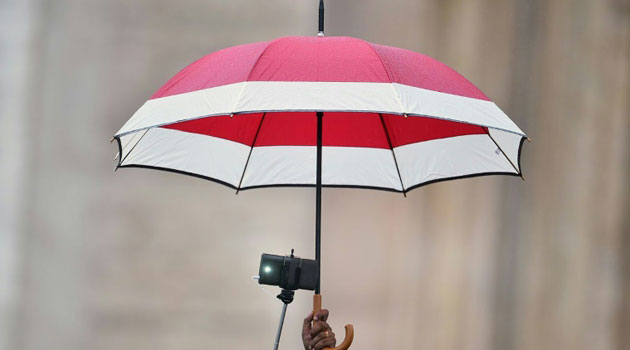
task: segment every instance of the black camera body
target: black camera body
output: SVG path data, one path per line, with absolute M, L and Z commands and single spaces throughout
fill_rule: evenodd
M 296 290 L 300 289 L 309 290 L 315 290 L 317 283 L 319 271 L 317 261 L 296 257 L 291 254 L 291 256 L 283 256 L 267 254 L 262 254 L 259 272 L 258 284 L 274 285 L 286 290 Z

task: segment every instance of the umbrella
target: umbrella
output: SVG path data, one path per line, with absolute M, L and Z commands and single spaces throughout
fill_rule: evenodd
M 140 167 L 170 171 L 199 177 L 220 183 L 238 191 L 271 186 L 306 186 L 316 188 L 316 260 L 320 263 L 321 229 L 321 191 L 323 187 L 345 187 L 379 189 L 405 194 L 412 189 L 435 182 L 484 175 L 506 175 L 521 176 L 520 155 L 523 142 L 527 137 L 489 98 L 470 82 L 452 69 L 430 57 L 403 49 L 380 45 L 349 37 L 327 37 L 323 35 L 323 8 L 320 0 L 320 34 L 312 37 L 290 37 L 227 48 L 210 54 L 184 68 L 153 94 L 114 136 L 119 148 L 117 168 Z M 315 290 L 314 309 L 321 308 L 319 281 Z

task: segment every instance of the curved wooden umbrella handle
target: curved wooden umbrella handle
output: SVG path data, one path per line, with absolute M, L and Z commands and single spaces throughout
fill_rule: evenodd
M 345 327 L 345 331 L 346 333 L 345 338 L 342 343 L 338 346 L 334 348 L 324 348 L 324 350 L 347 350 L 353 342 L 354 334 L 354 329 L 352 324 L 347 324 Z M 313 315 L 314 315 L 321 310 L 321 306 L 322 302 L 321 298 L 321 294 L 315 294 L 313 300 Z

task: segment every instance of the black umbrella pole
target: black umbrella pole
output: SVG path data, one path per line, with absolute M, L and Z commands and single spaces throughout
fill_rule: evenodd
M 318 269 L 318 273 L 317 282 L 315 290 L 315 294 L 313 300 L 313 315 L 320 311 L 322 306 L 322 300 L 320 292 L 321 270 L 321 205 L 322 175 L 322 156 L 323 112 L 317 112 L 317 150 L 316 183 L 316 233 L 315 252 Z M 349 324 L 345 326 L 346 336 L 340 345 L 334 348 L 326 348 L 323 350 L 347 350 L 353 342 L 354 334 L 354 330 L 353 325 Z
M 321 268 L 321 198 L 322 182 L 321 178 L 322 170 L 322 126 L 323 112 L 317 112 L 317 154 L 316 177 L 316 224 L 315 228 L 316 232 L 315 249 L 315 257 L 317 262 L 319 274 L 318 272 L 317 282 L 315 290 L 315 294 L 320 294 Z

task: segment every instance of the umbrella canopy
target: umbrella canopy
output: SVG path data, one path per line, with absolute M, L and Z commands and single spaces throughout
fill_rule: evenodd
M 316 186 L 317 182 L 318 135 L 321 140 L 321 186 L 374 188 L 402 192 L 436 181 L 492 174 L 521 175 L 520 151 L 525 135 L 487 96 L 461 75 L 435 59 L 407 50 L 374 44 L 356 38 L 355 37 L 286 37 L 270 41 L 231 47 L 208 55 L 186 67 L 157 91 L 114 136 L 119 146 L 118 167 L 144 167 L 172 171 L 206 178 L 239 190 L 271 186 Z

